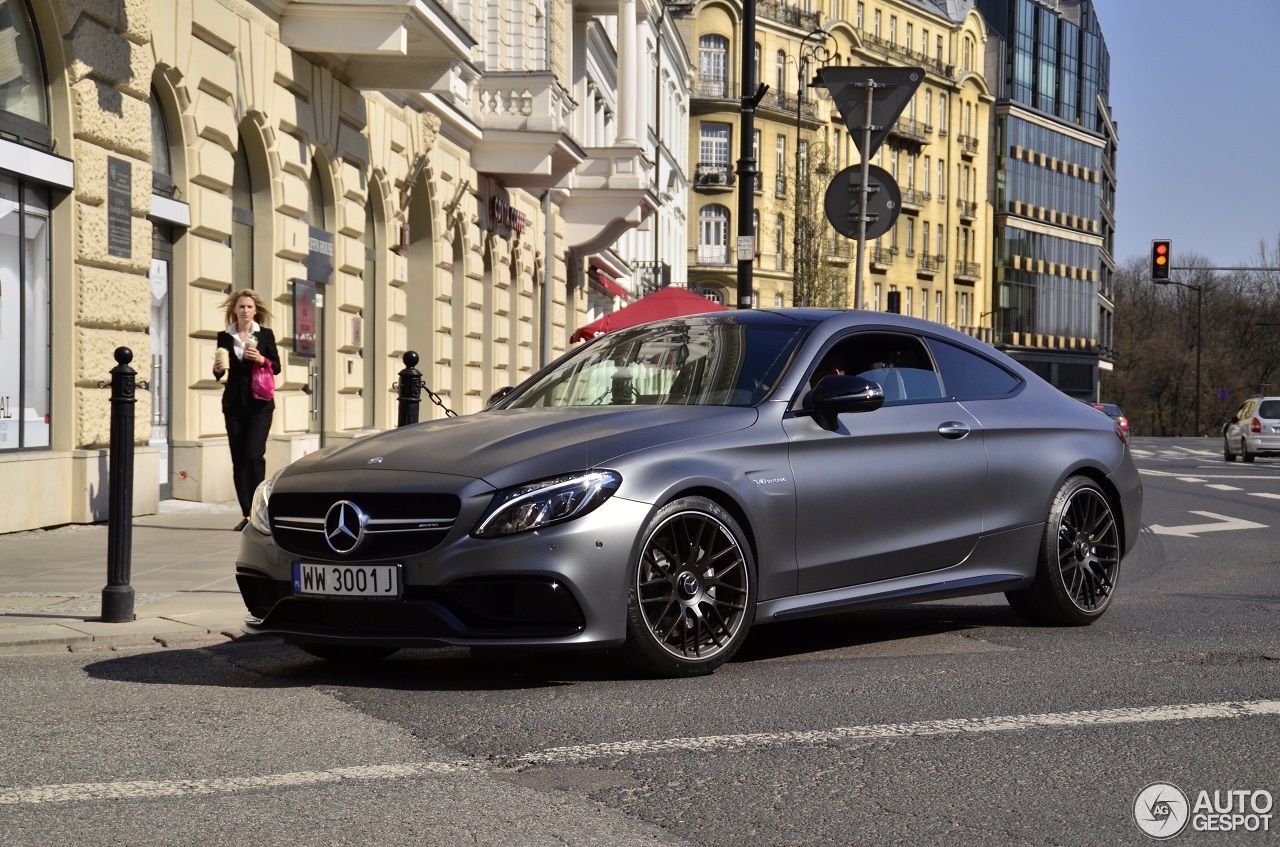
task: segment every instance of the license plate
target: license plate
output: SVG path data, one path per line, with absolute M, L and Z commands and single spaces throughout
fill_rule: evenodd
M 307 595 L 395 598 L 401 597 L 401 568 L 400 564 L 366 565 L 340 565 L 293 562 L 293 593 Z

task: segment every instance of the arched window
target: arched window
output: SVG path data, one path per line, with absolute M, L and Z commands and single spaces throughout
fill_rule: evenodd
M 251 174 L 243 138 L 234 155 L 233 178 L 231 193 L 232 207 L 232 230 L 231 234 L 233 289 L 254 288 L 254 267 L 253 242 L 254 234 L 253 189 Z
M 0 134 L 14 137 L 20 142 L 47 149 L 51 146 L 46 81 L 36 32 L 24 0 L 0 0 Z
M 705 264 L 728 264 L 728 247 L 729 215 L 727 207 L 717 204 L 712 204 L 703 207 L 699 213 L 699 229 L 698 262 Z
M 723 98 L 728 97 L 728 72 L 727 68 L 728 40 L 722 35 L 701 35 L 699 42 L 699 94 L 704 97 Z
M 152 170 L 152 189 L 154 193 L 172 198 L 174 191 L 170 154 L 170 144 L 167 130 L 155 90 L 153 89 L 149 100 L 151 119 L 151 151 L 150 162 Z

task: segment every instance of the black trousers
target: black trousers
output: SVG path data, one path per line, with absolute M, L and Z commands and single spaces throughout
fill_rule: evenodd
M 224 414 L 232 460 L 234 481 L 238 500 L 244 516 L 249 516 L 255 490 L 265 477 L 265 450 L 274 410 L 268 406 L 256 412 L 245 412 L 238 415 Z

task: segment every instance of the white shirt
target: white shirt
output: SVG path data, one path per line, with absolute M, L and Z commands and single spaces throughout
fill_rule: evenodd
M 237 324 L 233 323 L 228 327 L 227 332 L 231 338 L 233 343 L 233 350 L 238 359 L 243 361 L 245 350 L 244 342 L 240 339 Z M 257 335 L 260 331 L 260 325 L 255 321 L 251 325 L 250 333 Z

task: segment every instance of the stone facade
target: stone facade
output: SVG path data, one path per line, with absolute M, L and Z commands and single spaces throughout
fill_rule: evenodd
M 573 170 L 589 166 L 568 127 L 551 125 L 554 149 L 575 151 L 542 185 L 477 170 L 472 159 L 493 135 L 475 105 L 484 56 L 484 3 L 445 3 L 456 17 L 445 34 L 460 46 L 435 86 L 416 78 L 414 91 L 377 89 L 343 32 L 307 19 L 308 4 L 230 0 L 2 0 L 25 7 L 38 33 L 46 64 L 50 140 L 39 161 L 73 163 L 75 184 L 52 192 L 50 449 L 0 452 L 5 485 L 29 494 L 0 515 L 0 532 L 106 519 L 110 406 L 107 382 L 118 346 L 130 348 L 139 380 L 155 382 L 136 396 L 135 513 L 155 512 L 160 496 L 216 502 L 234 497 L 220 401 L 222 388 L 211 376 L 215 334 L 226 326 L 220 302 L 234 288 L 253 287 L 269 302 L 283 359 L 268 455 L 268 474 L 312 450 L 397 424 L 395 385 L 406 351 L 417 351 L 425 383 L 421 419 L 479 411 L 492 391 L 517 382 L 568 347 L 571 333 L 586 321 L 587 295 L 580 268 L 590 254 L 573 242 L 561 205 L 593 196 Z M 546 45 L 550 86 L 568 87 L 575 72 L 569 42 L 578 27 L 561 11 L 523 46 Z M 295 297 L 304 280 L 316 281 L 317 346 L 308 358 L 295 331 Z M 635 227 L 653 207 L 637 201 L 618 221 L 600 221 L 592 233 Z M 237 155 L 247 164 L 250 203 L 236 207 Z M 649 190 L 641 179 L 609 194 L 615 206 Z M 286 42 L 336 37 L 338 48 L 300 50 Z M 320 254 L 332 272 L 319 281 L 312 261 Z M 167 138 L 165 156 L 153 144 L 158 124 Z M 127 193 L 120 202 L 120 163 L 127 164 Z M 252 248 L 237 225 L 250 214 Z M 408 14 L 400 26 L 433 26 Z M 417 73 L 429 62 L 402 60 Z

